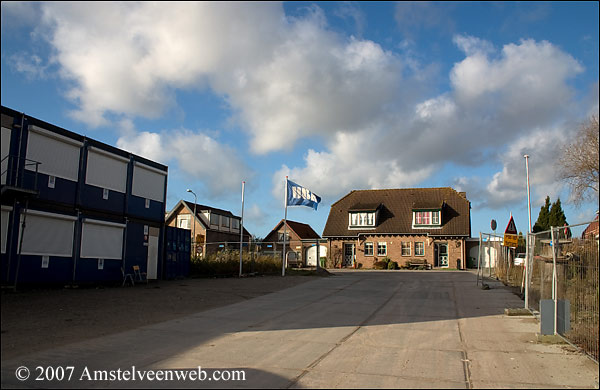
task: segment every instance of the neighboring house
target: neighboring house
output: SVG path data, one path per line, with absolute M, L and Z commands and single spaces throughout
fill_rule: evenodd
M 583 232 L 582 235 L 582 239 L 598 239 L 599 235 L 599 220 L 598 213 L 597 213 L 595 218 L 586 228 Z
M 192 218 L 194 211 L 194 203 L 180 200 L 170 212 L 165 216 L 166 225 L 190 230 L 190 234 L 192 238 L 192 254 L 195 246 L 197 255 L 202 256 L 227 248 L 232 247 L 237 243 L 237 248 L 239 248 L 240 236 L 241 218 L 233 214 L 229 211 L 198 204 L 195 205 L 196 217 Z M 244 243 L 248 243 L 251 238 L 250 234 L 244 227 L 243 240 Z M 196 236 L 194 244 L 194 232 Z
M 322 237 L 328 239 L 329 267 L 355 267 L 372 268 L 374 263 L 387 257 L 401 265 L 414 260 L 425 260 L 435 268 L 465 268 L 467 255 L 465 242 L 471 235 L 470 204 L 465 193 L 447 187 L 442 188 L 391 189 L 377 190 L 357 190 L 351 192 L 332 205 Z
M 298 265 L 307 266 L 317 266 L 317 243 L 321 238 L 312 228 L 310 225 L 294 221 L 288 220 L 285 227 L 282 219 L 275 227 L 262 241 L 264 247 L 267 245 L 274 245 L 268 250 L 274 253 L 281 253 L 283 249 L 284 235 L 284 230 L 286 235 L 286 253 L 294 252 L 294 260 Z M 320 244 L 319 249 L 318 257 L 326 257 L 327 253 L 327 247 Z M 289 261 L 292 261 L 289 254 L 288 256 Z
M 168 167 L 3 106 L 1 113 L 1 251 L 2 284 L 37 283 L 118 282 L 123 280 L 123 273 L 132 273 L 135 265 L 151 279 L 161 278 L 164 267 L 164 217 Z

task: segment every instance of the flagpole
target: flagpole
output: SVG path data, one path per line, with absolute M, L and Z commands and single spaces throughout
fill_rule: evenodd
M 285 207 L 285 213 L 283 219 L 283 252 L 281 256 L 283 260 L 282 259 L 281 266 L 281 276 L 285 276 L 285 249 L 287 230 L 287 186 L 288 188 L 287 181 L 288 177 L 286 175 L 285 180 L 285 203 L 284 201 Z
M 241 209 L 241 216 L 240 237 L 240 250 L 239 271 L 239 277 L 243 276 L 242 275 L 242 262 L 243 256 L 242 258 L 243 248 L 243 232 L 244 204 L 244 199 L 245 181 L 242 181 L 242 188 Z
M 282 258 L 282 277 L 285 276 L 286 256 L 285 257 L 286 244 L 287 222 L 287 205 L 288 193 L 287 195 L 288 187 L 288 176 L 286 176 L 285 183 L 285 197 L 284 206 L 285 204 L 284 221 L 283 249 Z

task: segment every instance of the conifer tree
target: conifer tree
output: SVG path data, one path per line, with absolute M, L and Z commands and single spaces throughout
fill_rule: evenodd
M 550 209 L 551 205 L 549 196 L 547 196 L 545 202 L 544 206 L 542 206 L 539 213 L 538 218 L 534 225 L 532 229 L 534 233 L 545 231 L 550 229 L 549 219 L 550 215 Z

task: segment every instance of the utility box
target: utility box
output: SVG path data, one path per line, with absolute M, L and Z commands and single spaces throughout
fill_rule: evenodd
M 554 300 L 548 299 L 544 300 L 540 300 L 540 314 L 541 318 L 540 325 L 540 333 L 543 335 L 550 335 L 554 334 L 554 311 L 555 307 Z M 558 300 L 557 305 L 557 334 L 564 334 L 570 330 L 570 300 Z

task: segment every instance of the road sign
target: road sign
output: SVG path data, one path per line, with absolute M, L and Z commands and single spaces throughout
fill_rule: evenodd
M 494 232 L 495 231 L 497 227 L 497 223 L 495 219 L 492 219 L 491 222 L 491 228 Z
M 504 234 L 504 238 L 503 245 L 507 247 L 509 247 L 516 248 L 518 245 L 518 237 L 517 235 L 509 234 Z
M 518 234 L 512 215 L 511 216 L 509 222 L 505 231 L 505 234 L 509 234 L 516 235 Z
M 518 245 L 518 240 L 517 231 L 512 214 L 510 218 L 510 219 L 505 231 L 503 245 L 507 247 L 511 247 L 516 248 Z

